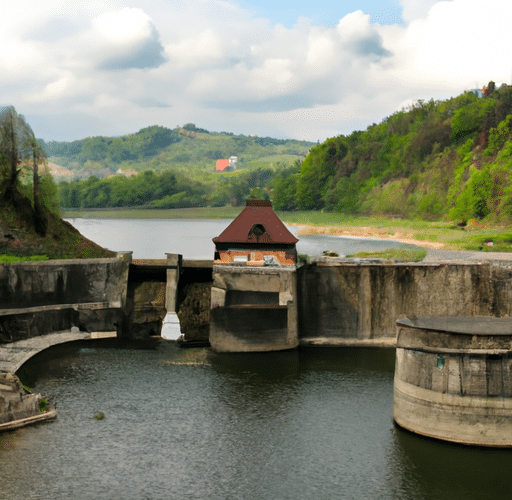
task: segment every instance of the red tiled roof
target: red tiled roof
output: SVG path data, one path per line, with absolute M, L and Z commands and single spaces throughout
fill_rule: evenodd
M 296 244 L 298 240 L 286 227 L 273 210 L 271 202 L 262 200 L 247 200 L 246 206 L 242 211 L 221 234 L 213 239 L 213 243 L 234 243 L 265 244 Z M 257 225 L 264 226 L 262 228 Z
M 216 163 L 216 170 L 221 170 L 223 171 L 226 167 L 230 166 L 230 162 L 229 159 L 218 159 Z

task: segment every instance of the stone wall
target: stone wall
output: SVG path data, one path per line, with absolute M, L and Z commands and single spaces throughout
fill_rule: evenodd
M 396 337 L 396 319 L 414 315 L 477 316 L 510 316 L 512 307 L 512 266 L 486 263 L 445 263 L 441 264 L 366 262 L 319 262 L 304 266 L 298 270 L 299 296 L 299 334 L 302 339 L 345 339 L 376 340 Z
M 38 262 L 23 262 L 8 264 L 0 264 L 0 342 L 10 342 L 44 334 L 77 326 L 85 330 L 116 330 L 120 311 L 126 300 L 126 295 L 129 263 L 132 258 L 128 253 L 114 258 L 73 260 L 61 260 Z
M 9 264 L 0 264 L 0 308 L 5 309 L 60 304 L 113 301 L 121 301 L 126 289 L 126 281 L 129 262 L 126 255 L 114 258 L 63 260 L 54 260 L 38 262 L 21 262 Z
M 39 408 L 39 402 L 40 396 L 35 394 L 27 394 L 24 390 L 17 376 L 11 373 L 0 373 L 0 424 L 11 421 L 26 418 L 40 413 Z

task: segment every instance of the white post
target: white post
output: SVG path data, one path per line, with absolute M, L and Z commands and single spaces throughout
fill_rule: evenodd
M 167 266 L 166 298 L 165 303 L 167 312 L 163 322 L 161 334 L 162 338 L 169 340 L 178 340 L 182 335 L 180 327 L 179 319 L 176 313 L 179 276 L 181 272 L 182 260 L 182 256 L 178 254 L 173 254 L 167 253 Z

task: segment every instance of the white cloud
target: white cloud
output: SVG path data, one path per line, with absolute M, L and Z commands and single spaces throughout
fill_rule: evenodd
M 233 0 L 146 1 L 132 0 L 109 2 L 78 0 L 74 2 L 24 0 L 24 14 L 11 2 L 0 2 L 0 94 L 4 104 L 11 104 L 40 126 L 45 139 L 74 139 L 90 135 L 128 133 L 156 123 L 170 127 L 189 122 L 211 129 L 318 140 L 378 121 L 410 100 L 448 97 L 493 79 L 499 84 L 510 79 L 512 66 L 509 54 L 512 36 L 506 22 L 512 17 L 512 4 L 507 0 L 488 0 L 484 5 L 474 0 L 439 2 L 432 0 L 401 0 L 406 25 L 371 24 L 369 15 L 357 10 L 341 18 L 336 26 L 317 26 L 302 18 L 292 29 L 255 17 Z M 74 116 L 71 126 L 64 116 Z
M 130 8 L 126 7 L 116 11 L 108 12 L 101 14 L 92 20 L 92 25 L 99 34 L 109 40 L 117 44 L 131 44 L 136 43 L 150 36 L 152 31 L 152 24 L 148 15 L 138 8 Z
M 434 4 L 438 3 L 439 0 L 400 0 L 400 4 L 402 7 L 402 17 L 407 24 L 414 20 L 420 18 L 424 18 L 427 16 L 430 9 Z
M 414 29 L 420 34 L 413 43 L 413 67 L 418 74 L 428 75 L 436 81 L 447 80 L 451 82 L 473 84 L 477 80 L 482 84 L 491 79 L 506 80 L 510 78 L 511 61 L 508 53 L 512 43 L 512 32 L 509 21 L 512 15 L 512 3 L 499 0 L 488 0 L 484 5 L 476 0 L 454 0 L 450 2 L 441 2 L 433 6 L 425 20 L 417 21 L 411 25 L 411 33 Z

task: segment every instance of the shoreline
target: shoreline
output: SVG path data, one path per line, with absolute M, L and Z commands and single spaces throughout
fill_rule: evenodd
M 388 240 L 397 241 L 401 243 L 410 244 L 429 249 L 442 249 L 446 248 L 444 243 L 421 240 L 414 239 L 405 231 L 396 230 L 390 235 L 390 230 L 384 228 L 380 229 L 375 227 L 351 226 L 318 226 L 310 224 L 290 223 L 286 224 L 298 228 L 296 235 L 322 235 L 361 238 L 367 238 Z

